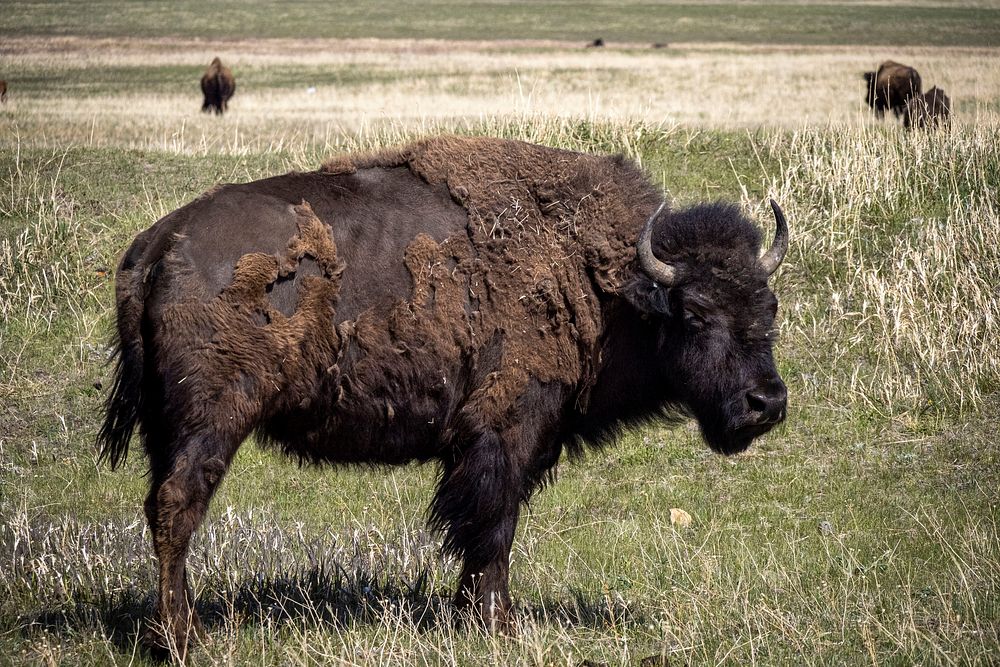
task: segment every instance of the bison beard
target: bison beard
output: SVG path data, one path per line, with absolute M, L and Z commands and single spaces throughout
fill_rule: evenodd
M 430 515 L 448 550 L 464 560 L 456 602 L 475 607 L 488 626 L 505 625 L 510 608 L 507 567 L 520 506 L 546 479 L 563 453 L 609 442 L 621 428 L 680 409 L 695 415 L 710 446 L 726 453 L 738 451 L 784 418 L 786 392 L 773 364 L 771 334 L 776 304 L 766 279 L 780 263 L 788 240 L 779 209 L 775 247 L 759 260 L 760 233 L 735 207 L 707 204 L 676 213 L 658 209 L 662 196 L 629 161 L 492 139 L 443 137 L 372 155 L 338 158 L 313 173 L 294 173 L 243 185 L 226 185 L 172 213 L 138 236 L 121 260 L 117 275 L 118 355 L 115 380 L 99 439 L 113 467 L 124 459 L 134 427 L 139 425 L 152 476 L 145 508 L 160 566 L 158 617 L 165 634 L 153 634 L 156 646 L 175 645 L 183 656 L 197 619 L 184 573 L 188 543 L 240 443 L 252 432 L 302 461 L 336 463 L 439 462 L 441 472 Z

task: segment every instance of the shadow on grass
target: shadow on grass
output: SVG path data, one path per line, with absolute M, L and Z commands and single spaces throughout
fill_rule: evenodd
M 84 599 L 74 599 L 56 608 L 43 609 L 37 613 L 20 615 L 16 623 L 23 636 L 30 637 L 45 633 L 69 637 L 92 634 L 103 636 L 124 653 L 132 653 L 136 647 L 140 634 L 152 617 L 154 605 L 154 596 L 152 592 L 141 594 L 135 590 L 111 596 Z
M 420 633 L 451 626 L 468 625 L 469 616 L 456 612 L 450 592 L 431 590 L 429 570 L 420 570 L 411 582 L 391 573 L 381 575 L 365 570 L 320 565 L 296 572 L 248 578 L 229 590 L 202 590 L 195 607 L 209 634 L 225 628 L 273 627 L 285 625 L 338 628 L 380 624 L 388 620 L 410 624 Z M 153 622 L 155 593 L 132 590 L 106 596 L 82 593 L 60 606 L 20 616 L 15 624 L 25 638 L 44 633 L 68 637 L 91 634 L 104 637 L 124 653 L 133 653 L 147 627 Z M 519 601 L 515 617 L 522 622 L 586 628 L 599 630 L 645 623 L 645 614 L 618 596 L 572 589 L 564 597 L 549 597 L 537 602 Z

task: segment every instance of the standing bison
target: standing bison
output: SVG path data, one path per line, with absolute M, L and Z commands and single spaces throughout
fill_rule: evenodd
M 235 92 L 236 86 L 234 77 L 230 69 L 222 64 L 221 60 L 216 56 L 206 70 L 201 79 L 201 87 L 204 97 L 202 108 L 203 113 L 213 111 L 220 116 L 228 109 L 228 102 Z
M 942 88 L 934 87 L 921 96 L 912 97 L 908 102 L 903 115 L 903 120 L 905 128 L 932 128 L 939 125 L 946 126 L 950 123 L 951 101 Z
M 113 468 L 125 459 L 132 430 L 139 426 L 151 473 L 145 508 L 160 569 L 158 615 L 166 634 L 155 641 L 184 648 L 198 623 L 184 570 L 188 544 L 239 445 L 252 433 L 298 459 L 318 463 L 396 464 L 435 461 L 441 471 L 430 514 L 447 550 L 464 560 L 455 601 L 474 608 L 489 627 L 505 625 L 510 609 L 508 561 L 521 506 L 548 476 L 564 451 L 575 453 L 611 442 L 622 428 L 679 412 L 694 416 L 709 447 L 726 454 L 740 452 L 786 417 L 786 391 L 772 356 L 777 300 L 766 283 L 784 258 L 789 238 L 782 211 L 772 202 L 777 227 L 772 247 L 758 257 L 762 234 L 736 207 L 722 202 L 669 211 L 658 190 L 632 162 L 495 139 L 442 137 L 383 152 L 335 159 L 316 171 L 221 187 L 160 219 L 134 240 L 119 263 L 116 288 L 118 346 L 116 375 L 99 441 Z
M 875 112 L 878 117 L 882 117 L 886 109 L 891 109 L 897 118 L 903 113 L 907 103 L 912 97 L 920 95 L 922 91 L 920 74 L 913 68 L 890 60 L 882 63 L 876 72 L 865 72 L 864 77 L 867 83 L 866 101 Z

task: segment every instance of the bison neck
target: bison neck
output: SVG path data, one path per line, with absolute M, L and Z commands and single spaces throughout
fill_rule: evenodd
M 588 400 L 574 412 L 574 418 L 570 428 L 572 436 L 597 446 L 603 445 L 627 428 L 660 415 L 671 401 L 671 393 L 660 369 L 658 348 L 658 325 L 644 318 L 630 306 L 622 302 L 616 305 L 601 351 L 597 378 L 589 393 Z

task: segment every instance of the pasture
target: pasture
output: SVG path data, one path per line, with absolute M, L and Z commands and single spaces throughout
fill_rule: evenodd
M 93 444 L 108 383 L 114 265 L 135 233 L 216 184 L 313 169 L 336 152 L 377 148 L 437 132 L 503 136 L 596 153 L 622 153 L 639 162 L 678 204 L 720 197 L 738 202 L 767 227 L 769 195 L 781 203 L 792 227 L 790 254 L 772 282 L 780 305 L 777 361 L 789 390 L 789 419 L 745 454 L 728 459 L 712 454 L 690 423 L 655 425 L 626 434 L 617 445 L 560 463 L 558 481 L 538 494 L 522 517 L 511 560 L 518 633 L 497 637 L 457 623 L 450 604 L 458 569 L 423 522 L 437 472 L 432 466 L 375 470 L 303 468 L 249 442 L 241 449 L 192 546 L 189 568 L 210 637 L 191 656 L 192 664 L 500 665 L 665 664 L 993 664 L 1000 660 L 1000 459 L 995 443 L 1000 407 L 1000 21 L 995 3 L 712 3 L 708 5 L 578 2 L 468 5 L 444 1 L 398 4 L 392 16 L 367 1 L 335 17 L 313 3 L 240 3 L 220 40 L 208 40 L 214 25 L 182 2 L 169 18 L 152 3 L 10 3 L 0 18 L 0 75 L 11 87 L 0 113 L 0 664 L 146 664 L 137 638 L 151 612 L 157 571 L 141 508 L 147 480 L 138 446 L 117 473 L 97 464 Z M 955 101 L 951 130 L 912 134 L 864 108 L 862 73 L 889 57 L 912 65 Z M 202 116 L 198 77 L 216 54 L 233 69 L 238 86 L 227 116 Z M 671 525 L 671 507 L 691 513 L 691 526 Z M 604 49 L 581 48 L 596 35 L 609 41 Z

